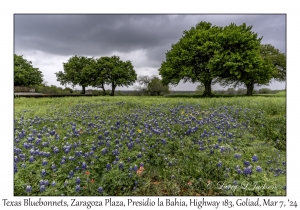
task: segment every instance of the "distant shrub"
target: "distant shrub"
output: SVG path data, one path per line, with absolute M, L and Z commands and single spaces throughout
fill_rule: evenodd
M 237 95 L 246 95 L 247 91 L 247 89 L 241 88 L 239 88 L 236 92 Z
M 272 94 L 272 90 L 268 88 L 262 88 L 258 90 L 258 94 Z
M 276 93 L 276 95 L 281 96 L 286 96 L 286 91 L 280 91 Z
M 225 94 L 230 95 L 235 95 L 236 92 L 234 88 L 228 88 L 225 93 Z

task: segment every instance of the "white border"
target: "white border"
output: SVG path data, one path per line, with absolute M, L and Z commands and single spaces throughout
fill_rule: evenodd
M 297 99 L 298 97 L 297 77 L 299 65 L 296 61 L 299 57 L 298 53 L 300 36 L 298 28 L 299 18 L 296 1 L 262 1 L 255 0 L 242 2 L 238 0 L 232 1 L 222 1 L 224 0 L 206 2 L 200 1 L 137 1 L 105 1 L 105 3 L 100 1 L 83 1 L 81 4 L 74 1 L 56 1 L 58 0 L 46 1 L 31 0 L 23 1 L 11 1 L 5 0 L 1 2 L 1 16 L 0 20 L 1 30 L 0 49 L 1 67 L 1 88 L 2 92 L 1 109 L 1 136 L 1 143 L 0 152 L 1 156 L 0 203 L 1 209 L 4 209 L 2 199 L 7 199 L 16 201 L 24 199 L 21 197 L 13 197 L 13 167 L 12 163 L 13 137 L 13 55 L 13 13 L 20 13 L 116 13 L 171 13 L 175 14 L 182 13 L 240 13 L 287 13 L 287 55 L 288 59 L 287 96 L 288 100 L 287 107 L 287 142 L 288 146 L 287 161 L 288 193 L 286 197 L 267 197 L 278 201 L 287 199 L 296 200 L 296 192 L 299 192 L 299 183 L 296 177 L 300 172 L 297 164 L 299 151 L 297 145 L 299 141 L 297 129 L 298 129 L 299 104 Z M 212 200 L 227 199 L 223 197 L 205 197 L 206 200 Z M 60 197 L 43 197 L 42 200 L 60 200 Z M 99 197 L 82 197 L 76 199 L 89 200 L 95 200 Z M 131 197 L 114 197 L 114 199 L 125 201 Z M 179 197 L 183 200 L 187 201 L 192 197 Z M 226 197 L 234 202 L 238 198 L 234 197 Z M 70 201 L 71 196 L 63 199 Z M 146 197 L 136 197 L 133 199 L 141 199 Z M 109 209 L 118 209 L 111 206 Z M 157 197 L 151 197 L 151 199 L 157 199 Z M 11 210 L 17 207 L 10 207 Z M 52 207 L 42 207 L 49 209 Z M 31 199 L 37 200 L 37 197 Z

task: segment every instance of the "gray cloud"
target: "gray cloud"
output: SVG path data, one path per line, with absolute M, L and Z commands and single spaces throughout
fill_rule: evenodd
M 15 46 L 15 53 L 30 57 L 41 65 L 40 69 L 47 67 L 48 72 L 52 63 L 56 61 L 53 56 L 64 58 L 70 57 L 74 55 L 95 56 L 106 56 L 114 54 L 119 54 L 122 60 L 130 58 L 135 67 L 142 72 L 146 72 L 141 68 L 152 69 L 151 72 L 160 67 L 161 62 L 165 60 L 165 53 L 171 49 L 171 45 L 177 42 L 181 37 L 184 30 L 188 30 L 201 21 L 206 21 L 210 22 L 214 25 L 223 26 L 233 23 L 239 24 L 245 23 L 253 26 L 252 30 L 263 37 L 262 43 L 266 43 L 271 44 L 283 52 L 285 52 L 286 44 L 286 15 L 199 15 L 195 14 L 191 15 L 20 15 L 16 14 L 14 18 Z M 56 63 L 52 73 L 59 71 Z M 39 52 L 36 57 L 32 57 L 33 52 Z M 48 82 L 53 84 L 57 83 L 53 81 Z M 39 57 L 42 53 L 43 57 Z

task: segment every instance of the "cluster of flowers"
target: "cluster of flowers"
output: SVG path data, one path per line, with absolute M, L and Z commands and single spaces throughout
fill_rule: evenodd
M 62 113 L 58 116 L 50 117 L 37 117 L 27 119 L 23 114 L 19 119 L 15 119 L 14 160 L 14 172 L 18 173 L 20 166 L 25 174 L 27 164 L 36 164 L 37 174 L 37 179 L 51 177 L 50 174 L 57 173 L 66 173 L 66 177 L 74 182 L 76 193 L 81 191 L 81 180 L 79 175 L 92 168 L 96 165 L 108 173 L 117 168 L 122 173 L 128 168 L 129 172 L 128 177 L 133 177 L 132 171 L 138 177 L 144 173 L 145 164 L 151 164 L 155 162 L 149 158 L 153 151 L 157 151 L 157 158 L 161 158 L 165 167 L 175 167 L 178 161 L 177 157 L 169 157 L 164 154 L 170 145 L 178 144 L 183 151 L 189 151 L 196 147 L 199 153 L 206 153 L 210 156 L 231 154 L 232 158 L 244 164 L 244 168 L 237 166 L 231 170 L 225 162 L 220 159 L 216 164 L 216 168 L 223 169 L 226 174 L 233 171 L 242 176 L 249 176 L 253 175 L 252 164 L 243 158 L 252 156 L 252 162 L 258 174 L 264 171 L 274 171 L 275 175 L 285 174 L 285 164 L 272 170 L 258 165 L 258 156 L 251 154 L 241 155 L 240 149 L 235 146 L 237 141 L 251 132 L 250 121 L 253 116 L 251 110 L 225 106 L 203 110 L 199 105 L 179 104 L 172 107 L 168 104 L 154 105 L 147 109 L 145 108 L 134 109 L 127 111 L 123 110 L 124 102 L 111 104 L 107 103 L 97 104 L 79 104 L 70 109 L 70 113 Z M 34 183 L 28 183 L 24 180 L 27 185 L 25 191 L 31 193 Z M 41 192 L 45 191 L 47 184 L 38 185 L 42 186 Z M 115 109 L 114 115 L 106 111 Z M 98 192 L 102 192 L 103 188 L 99 186 Z M 104 163 L 99 159 L 104 159 L 109 162 Z M 243 121 L 237 119 L 241 116 L 243 117 Z

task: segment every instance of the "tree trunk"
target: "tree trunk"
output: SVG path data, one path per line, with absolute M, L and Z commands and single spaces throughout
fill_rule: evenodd
M 82 86 L 82 90 L 81 94 L 85 94 L 85 86 Z
M 253 95 L 254 83 L 255 82 L 251 82 L 247 84 L 246 83 L 247 91 L 247 96 L 252 96 Z
M 104 89 L 104 84 L 102 84 L 103 94 L 104 95 L 106 95 L 105 88 Z
M 114 94 L 116 86 L 112 83 L 112 89 L 111 96 L 114 96 Z
M 205 90 L 203 94 L 203 96 L 207 96 L 208 97 L 212 96 L 211 89 L 211 84 L 212 80 L 208 81 L 204 83 Z

